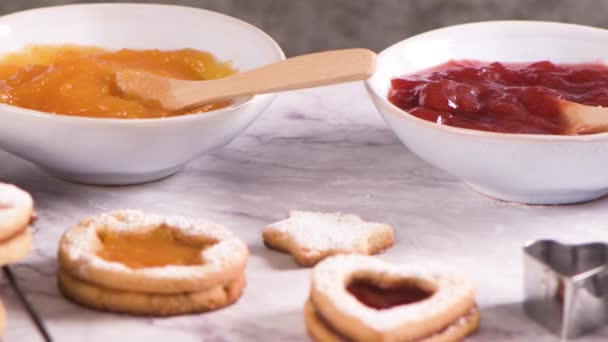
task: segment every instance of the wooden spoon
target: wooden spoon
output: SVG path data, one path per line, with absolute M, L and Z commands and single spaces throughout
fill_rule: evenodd
M 589 106 L 565 100 L 559 100 L 559 107 L 564 119 L 566 120 L 568 127 L 567 133 L 572 135 L 583 134 L 590 134 L 608 132 L 608 107 L 603 107 Z
M 375 72 L 375 53 L 366 49 L 346 49 L 309 54 L 291 58 L 255 69 L 223 78 L 205 81 L 190 81 L 171 79 L 136 70 L 127 70 L 116 72 L 116 85 L 126 96 L 147 100 L 157 101 L 168 110 L 177 110 L 190 108 L 212 102 L 267 93 L 271 93 L 367 79 Z

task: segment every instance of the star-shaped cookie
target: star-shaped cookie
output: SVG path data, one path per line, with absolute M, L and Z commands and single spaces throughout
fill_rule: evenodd
M 359 216 L 352 214 L 311 212 L 307 211 L 291 211 L 288 218 L 268 225 L 263 231 L 263 242 L 270 248 L 291 254 L 299 265 L 306 266 L 312 266 L 328 256 L 340 254 L 363 254 L 367 255 L 376 254 L 394 245 L 394 233 L 390 225 L 380 223 L 363 221 Z

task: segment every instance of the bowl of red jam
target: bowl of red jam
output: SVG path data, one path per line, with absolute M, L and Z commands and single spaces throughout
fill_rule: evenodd
M 461 179 L 478 192 L 501 200 L 533 204 L 561 204 L 588 201 L 608 194 L 608 173 L 603 171 L 608 165 L 608 134 L 570 135 L 560 110 L 558 100 L 562 99 L 592 106 L 608 106 L 608 66 L 604 63 L 608 50 L 604 43 L 608 37 L 608 30 L 568 24 L 524 21 L 498 21 L 459 25 L 428 32 L 397 43 L 379 54 L 376 74 L 366 82 L 367 89 L 379 112 L 401 141 L 414 153 L 435 166 Z

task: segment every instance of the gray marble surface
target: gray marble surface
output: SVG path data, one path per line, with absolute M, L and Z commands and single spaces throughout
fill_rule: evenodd
M 283 218 L 290 209 L 355 212 L 367 219 L 391 223 L 396 231 L 397 245 L 380 256 L 384 260 L 400 263 L 422 260 L 444 262 L 469 273 L 478 288 L 478 301 L 482 311 L 482 328 L 470 341 L 557 341 L 554 337 L 525 317 L 521 309 L 522 293 L 522 243 L 530 239 L 550 237 L 569 242 L 607 240 L 608 199 L 578 205 L 547 207 L 500 203 L 477 194 L 452 177 L 420 160 L 403 147 L 376 113 L 361 84 L 349 84 L 282 94 L 266 113 L 243 134 L 222 150 L 193 161 L 182 173 L 158 182 L 132 187 L 99 187 L 73 184 L 50 177 L 34 166 L 0 151 L 0 180 L 17 184 L 34 194 L 40 219 L 35 226 L 35 248 L 27 260 L 13 267 L 23 288 L 44 319 L 56 341 L 285 341 L 307 341 L 301 310 L 309 289 L 309 269 L 298 268 L 289 256 L 265 249 L 259 234 L 265 224 Z M 228 226 L 249 244 L 251 252 L 247 273 L 248 285 L 242 298 L 234 306 L 212 313 L 163 319 L 126 316 L 94 311 L 72 304 L 58 293 L 55 276 L 57 243 L 62 232 L 85 216 L 120 208 L 137 208 L 167 214 L 181 214 L 208 218 Z M 40 341 L 39 335 L 4 280 L 0 280 L 0 296 L 7 306 L 9 318 L 5 341 Z M 608 329 L 603 329 L 580 341 L 606 341 Z

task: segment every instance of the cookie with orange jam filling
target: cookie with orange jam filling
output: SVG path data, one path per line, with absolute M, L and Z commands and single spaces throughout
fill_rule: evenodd
M 313 269 L 310 297 L 305 305 L 304 315 L 308 333 L 317 341 L 406 341 L 445 342 L 460 341 L 477 329 L 480 317 L 475 301 L 474 287 L 466 278 L 446 270 L 438 270 L 418 265 L 391 265 L 373 257 L 357 255 L 347 255 L 327 258 Z
M 128 210 L 103 214 L 86 219 L 66 232 L 61 239 L 58 256 L 60 266 L 58 276 L 59 287 L 65 296 L 86 306 L 117 312 L 152 315 L 172 315 L 207 311 L 221 308 L 234 302 L 240 297 L 245 285 L 245 268 L 248 256 L 247 245 L 228 230 L 214 223 L 177 216 L 163 216 Z

